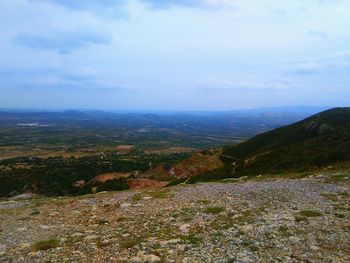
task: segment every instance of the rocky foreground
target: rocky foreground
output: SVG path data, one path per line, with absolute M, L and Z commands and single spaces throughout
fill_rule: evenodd
M 157 190 L 129 191 L 113 193 L 103 193 L 81 197 L 49 198 L 38 198 L 27 200 L 13 200 L 0 202 L 0 262 L 350 262 L 350 190 L 349 177 L 341 174 L 336 174 L 337 183 L 322 175 L 295 180 L 287 179 L 241 182 L 209 183 L 186 186 L 179 186 Z

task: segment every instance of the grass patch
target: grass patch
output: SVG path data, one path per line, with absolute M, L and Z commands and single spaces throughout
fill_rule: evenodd
M 200 204 L 207 205 L 211 203 L 211 201 L 209 200 L 203 199 L 205 200 L 198 200 L 197 203 Z
M 194 218 L 190 215 L 188 215 L 183 218 L 183 222 L 188 223 L 192 221 L 193 219 Z
M 107 247 L 114 244 L 115 242 L 115 240 L 111 240 L 103 241 L 99 240 L 97 243 L 97 247 L 102 248 Z
M 253 223 L 256 215 L 254 214 L 252 210 L 246 210 L 242 212 L 239 217 L 234 218 L 234 221 L 239 224 L 252 223 Z
M 188 223 L 192 221 L 194 216 L 196 212 L 194 209 L 190 208 L 182 208 L 180 212 L 181 212 L 182 220 L 186 223 Z
M 344 197 L 349 197 L 350 195 L 348 192 L 339 192 L 338 195 Z
M 132 198 L 133 200 L 133 201 L 137 202 L 141 200 L 145 195 L 144 193 L 135 193 Z
M 339 218 L 345 218 L 345 215 L 344 214 L 336 213 L 334 215 Z
M 302 222 L 308 223 L 309 221 L 307 217 L 299 215 L 300 214 L 296 214 L 295 217 L 295 221 L 299 223 Z
M 328 176 L 325 180 L 325 183 L 334 183 L 349 182 L 350 180 L 350 172 L 348 171 L 340 173 L 339 173 L 332 175 Z
M 100 219 L 99 221 L 98 219 L 96 223 L 99 225 L 104 225 L 108 224 L 108 220 Z
M 153 198 L 157 198 L 162 199 L 170 197 L 170 192 L 167 188 L 167 190 L 163 190 L 150 192 L 150 194 Z
M 258 248 L 254 243 L 253 241 L 247 238 L 243 238 L 241 241 L 241 245 L 251 250 L 252 251 L 257 251 L 258 249 Z
M 40 211 L 36 209 L 32 209 L 34 210 L 29 214 L 29 216 L 38 215 L 40 214 Z
M 120 243 L 120 247 L 124 249 L 128 249 L 133 247 L 141 243 L 142 241 L 139 239 L 128 239 L 130 240 L 123 241 Z
M 303 217 L 319 217 L 323 215 L 321 212 L 312 210 L 303 210 L 298 213 L 298 214 Z
M 338 200 L 338 196 L 336 194 L 330 193 L 325 193 L 321 194 L 321 195 L 331 201 L 336 201 Z
M 190 243 L 197 246 L 201 243 L 202 239 L 200 237 L 193 235 L 185 235 L 187 236 L 183 236 L 179 237 L 182 238 L 180 239 L 187 243 Z
M 216 230 L 227 229 L 228 229 L 234 225 L 234 221 L 231 216 L 226 215 L 222 215 L 217 217 L 211 222 L 210 227 Z
M 291 234 L 289 230 L 288 226 L 283 225 L 279 227 L 278 230 L 278 231 L 281 235 L 286 237 L 291 236 Z
M 173 212 L 171 215 L 172 218 L 178 218 L 179 217 L 179 213 L 177 212 Z
M 224 207 L 209 207 L 204 210 L 205 213 L 214 214 L 218 214 L 226 210 Z
M 47 250 L 52 248 L 56 248 L 59 244 L 59 241 L 57 239 L 53 238 L 51 238 L 51 239 L 39 241 L 34 244 L 34 248 L 36 251 L 43 250 Z
M 171 196 L 171 194 L 169 189 L 161 189 L 163 190 L 155 191 L 150 191 L 142 192 L 134 194 L 132 198 L 133 200 L 133 201 L 137 202 L 143 199 L 143 198 L 148 196 L 153 198 L 156 199 L 162 199 L 167 198 Z

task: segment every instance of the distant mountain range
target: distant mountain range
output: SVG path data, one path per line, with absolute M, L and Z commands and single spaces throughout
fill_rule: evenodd
M 0 108 L 0 112 L 15 113 L 57 113 L 69 115 L 69 114 L 74 115 L 83 113 L 98 114 L 119 113 L 123 114 L 127 113 L 146 114 L 161 114 L 159 115 L 168 114 L 175 114 L 173 113 L 181 114 L 185 113 L 190 114 L 202 114 L 225 113 L 248 114 L 271 113 L 298 113 L 313 114 L 332 108 L 331 106 L 313 106 L 298 105 L 294 106 L 267 107 L 260 107 L 248 109 L 219 110 L 154 110 L 114 110 L 82 109 L 68 109 L 64 110 L 56 109 L 20 109 Z

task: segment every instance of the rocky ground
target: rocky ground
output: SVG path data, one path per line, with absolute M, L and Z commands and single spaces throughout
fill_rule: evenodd
M 338 180 L 331 180 L 325 175 L 308 177 L 303 179 L 284 179 L 241 182 L 207 183 L 154 190 L 143 190 L 107 193 L 79 197 L 49 198 L 36 198 L 28 200 L 4 200 L 0 202 L 0 262 L 350 262 L 350 191 L 349 176 L 340 173 L 332 176 Z

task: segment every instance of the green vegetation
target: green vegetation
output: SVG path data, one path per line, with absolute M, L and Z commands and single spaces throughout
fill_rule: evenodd
M 224 207 L 220 207 L 216 206 L 214 207 L 210 207 L 206 208 L 204 212 L 207 213 L 214 214 L 218 214 L 226 210 Z
M 254 241 L 248 238 L 244 237 L 243 239 L 242 237 L 241 244 L 241 245 L 246 247 L 250 250 L 253 251 L 257 251 L 258 249 L 259 248 L 255 245 Z
M 269 120 L 264 129 L 257 129 L 262 122 L 259 116 L 242 117 L 229 115 L 222 116 L 218 120 L 202 116 L 174 115 L 168 116 L 148 114 L 122 115 L 107 113 L 85 112 L 37 113 L 0 113 L 0 196 L 13 196 L 27 191 L 49 196 L 70 195 L 79 195 L 102 191 L 116 191 L 129 189 L 129 182 L 140 173 L 149 179 L 169 181 L 173 176 L 168 172 L 171 168 L 181 175 L 168 185 L 174 185 L 183 183 L 190 184 L 198 182 L 216 182 L 224 179 L 247 178 L 258 175 L 267 176 L 287 176 L 291 174 L 300 177 L 307 175 L 306 171 L 315 170 L 336 164 L 342 164 L 350 161 L 350 108 L 336 108 L 318 114 L 299 122 L 264 133 L 262 132 L 275 127 L 277 122 L 275 117 Z M 222 153 L 219 149 L 202 151 L 190 156 L 188 152 L 166 152 L 165 149 L 184 147 L 202 149 L 242 140 L 256 133 L 260 134 L 242 143 L 224 147 Z M 91 180 L 97 176 L 105 173 L 119 173 L 128 174 L 128 178 L 123 177 L 102 182 Z M 350 176 L 348 171 L 325 179 L 326 182 L 338 182 L 349 181 Z M 154 198 L 167 198 L 167 194 L 163 192 L 156 192 L 150 195 Z M 9 153 L 14 153 L 21 157 L 1 159 Z M 28 126 L 19 123 L 40 123 L 40 125 Z M 228 128 L 228 122 L 232 126 L 237 125 L 235 132 Z
M 158 198 L 161 199 L 167 198 L 171 196 L 171 194 L 169 190 L 167 189 L 163 189 L 161 190 L 160 190 L 148 192 L 150 195 L 152 197 L 156 199 Z
M 99 220 L 98 219 L 96 223 L 99 225 L 104 225 L 108 224 L 108 220 L 102 219 Z
M 193 245 L 198 246 L 202 241 L 203 240 L 199 237 L 194 235 L 184 235 L 186 236 L 181 236 L 181 238 L 184 242 L 189 243 Z
M 236 223 L 242 225 L 240 224 L 253 223 L 254 221 L 256 216 L 254 212 L 251 210 L 245 210 L 240 213 L 239 216 L 234 219 Z
M 141 239 L 137 238 L 130 238 L 130 239 L 123 241 L 120 243 L 120 247 L 124 249 L 128 249 L 133 247 L 141 243 L 142 241 Z
M 318 167 L 324 167 L 338 162 L 345 161 L 350 159 L 350 108 L 336 108 L 318 114 L 297 123 L 279 128 L 269 132 L 258 135 L 247 141 L 234 146 L 228 146 L 224 148 L 223 155 L 223 161 L 228 165 L 232 167 L 232 172 L 235 176 L 265 174 L 274 174 L 284 172 L 300 172 Z
M 145 191 L 137 193 L 134 194 L 132 198 L 135 202 L 142 200 L 142 198 L 146 197 L 150 197 L 156 199 L 162 199 L 170 197 L 171 195 L 170 191 L 167 189 L 160 189 L 162 190 Z
M 206 199 L 201 199 L 203 200 L 198 200 L 197 203 L 200 204 L 207 205 L 211 203 L 211 201 Z
M 345 215 L 340 213 L 335 213 L 334 215 L 339 218 L 345 218 Z
M 287 237 L 292 235 L 292 234 L 288 226 L 284 225 L 283 225 L 278 228 L 278 232 L 283 236 Z
M 103 183 L 101 182 L 87 183 L 99 174 L 118 172 L 119 173 L 132 173 L 136 171 L 146 171 L 149 167 L 150 162 L 156 165 L 161 164 L 171 165 L 185 158 L 188 154 L 133 154 L 135 153 L 121 154 L 109 153 L 101 155 L 81 157 L 77 158 L 64 158 L 60 157 L 44 158 L 24 157 L 4 160 L 0 161 L 0 165 L 4 167 L 0 172 L 0 196 L 5 196 L 17 194 L 26 191 L 30 191 L 41 194 L 50 196 L 65 195 L 79 195 L 91 193 L 91 188 L 96 187 L 96 192 L 103 191 L 116 191 L 129 189 L 128 178 L 124 178 L 109 180 Z M 80 187 L 74 185 L 78 181 L 83 181 L 86 183 Z M 23 165 L 20 167 L 15 167 L 19 163 Z
M 200 182 L 218 182 L 224 180 L 222 179 L 232 178 L 231 169 L 228 165 L 223 167 L 219 168 L 212 171 L 208 171 L 208 172 L 193 176 L 189 178 L 177 179 L 168 184 L 168 186 L 172 186 L 184 183 L 189 184 L 194 184 Z
M 36 242 L 34 245 L 34 249 L 38 251 L 39 250 L 47 250 L 52 248 L 56 248 L 59 244 L 59 241 L 57 239 L 53 238 L 50 239 Z
M 174 147 L 182 147 L 200 149 L 205 149 L 241 141 L 258 133 L 272 129 L 284 123 L 291 123 L 299 117 L 287 115 L 283 117 L 270 115 L 263 118 L 258 114 L 241 115 L 237 114 L 217 114 L 207 115 L 186 113 L 182 114 L 171 113 L 167 114 L 115 113 L 87 111 L 41 112 L 0 112 L 0 159 L 4 156 L 22 156 L 29 155 L 40 156 L 44 155 L 55 156 L 59 153 L 67 157 L 71 155 L 76 156 L 89 155 L 93 152 L 97 153 L 101 151 L 111 150 L 120 145 L 133 145 L 138 150 L 164 150 Z
M 318 211 L 310 210 L 303 210 L 298 213 L 298 214 L 303 217 L 318 217 L 322 216 L 322 213 Z
M 32 216 L 40 214 L 40 211 L 36 210 L 38 209 L 33 209 L 33 211 L 28 215 Z
M 335 183 L 350 182 L 350 174 L 349 170 L 346 171 L 338 172 L 335 174 L 326 178 L 325 181 L 325 183 Z
M 338 196 L 336 194 L 332 193 L 324 193 L 321 195 L 331 201 L 336 201 L 338 200 Z
M 339 192 L 338 195 L 344 197 L 349 197 L 350 195 L 348 192 Z
M 299 214 L 295 214 L 295 221 L 299 223 L 301 222 L 308 223 L 309 221 L 307 217 L 305 216 L 303 216 Z
M 115 240 L 112 240 L 102 241 L 99 239 L 96 244 L 98 246 L 96 247 L 103 248 L 104 248 L 114 244 L 115 242 Z

